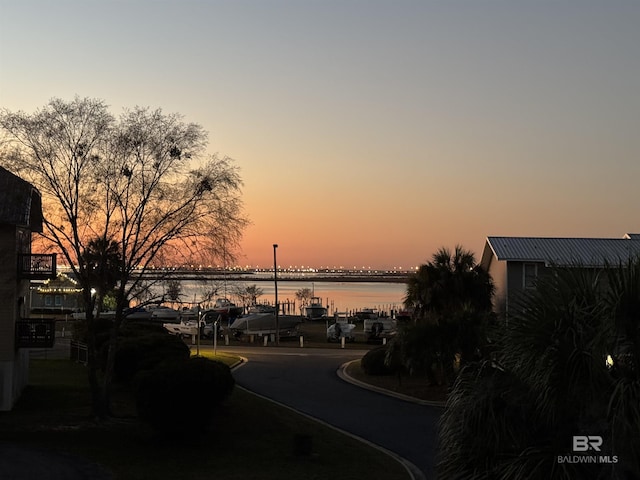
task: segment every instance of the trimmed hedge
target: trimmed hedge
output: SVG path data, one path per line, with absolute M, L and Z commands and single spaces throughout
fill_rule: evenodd
M 204 434 L 209 430 L 213 422 L 216 407 L 230 394 L 234 387 L 235 381 L 228 366 L 221 362 L 211 360 L 201 357 L 194 357 L 187 360 L 164 362 L 155 369 L 141 372 L 137 377 L 135 392 L 137 409 L 139 418 L 150 426 L 159 435 L 181 442 L 193 437 L 195 433 Z M 194 424 L 199 427 L 194 430 Z

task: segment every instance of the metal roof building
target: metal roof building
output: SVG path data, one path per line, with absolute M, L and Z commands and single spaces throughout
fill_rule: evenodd
M 597 268 L 626 264 L 629 260 L 640 256 L 640 234 L 627 234 L 620 238 L 560 238 L 538 237 L 509 237 L 493 236 L 487 237 L 480 264 L 491 276 L 495 285 L 494 311 L 507 313 L 509 307 L 510 299 L 520 291 L 535 287 L 536 279 L 550 270 L 553 266 L 562 267 Z
M 490 261 L 490 256 L 494 255 L 497 260 L 504 261 L 543 262 L 546 266 L 571 266 L 598 267 L 625 262 L 630 258 L 640 255 L 640 234 L 627 234 L 621 238 L 556 238 L 534 237 L 502 237 L 492 236 L 487 238 L 481 264 L 486 267 Z

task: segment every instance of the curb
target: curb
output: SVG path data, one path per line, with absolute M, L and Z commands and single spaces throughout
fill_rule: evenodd
M 249 361 L 248 360 L 246 357 L 239 356 L 240 360 L 239 360 L 233 364 L 229 367 L 231 371 L 232 371 L 238 368 Z
M 337 374 L 341 379 L 358 387 L 396 398 L 405 401 L 421 405 L 442 408 L 446 407 L 446 402 L 425 400 L 402 394 L 355 379 L 347 373 L 348 366 L 353 363 L 360 360 L 356 359 L 345 363 L 338 368 Z

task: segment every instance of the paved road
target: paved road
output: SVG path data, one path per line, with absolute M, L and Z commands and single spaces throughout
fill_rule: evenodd
M 435 449 L 437 439 L 436 426 L 441 410 L 435 407 L 422 406 L 369 391 L 347 383 L 338 378 L 336 371 L 344 362 L 362 357 L 365 351 L 286 348 L 250 348 L 226 347 L 220 349 L 242 355 L 250 360 L 247 364 L 233 372 L 238 384 L 252 391 L 270 398 L 372 442 L 397 454 L 417 466 L 428 479 L 434 476 Z

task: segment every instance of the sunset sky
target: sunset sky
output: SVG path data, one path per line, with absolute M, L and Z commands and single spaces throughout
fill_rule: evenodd
M 210 151 L 235 158 L 244 179 L 243 199 L 252 224 L 245 233 L 238 264 L 267 267 L 273 263 L 272 243 L 278 243 L 279 265 L 409 268 L 428 260 L 438 247 L 460 244 L 480 255 L 488 235 L 618 237 L 640 229 L 640 2 L 629 0 L 428 1 L 390 0 L 290 0 L 216 1 L 0 0 L 0 107 L 33 112 L 54 97 L 71 100 L 75 95 L 103 99 L 117 116 L 124 107 L 145 106 L 183 114 L 186 121 L 199 123 L 210 133 Z

